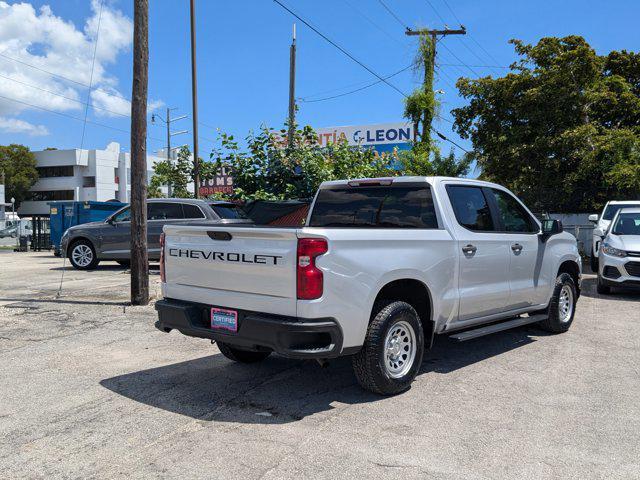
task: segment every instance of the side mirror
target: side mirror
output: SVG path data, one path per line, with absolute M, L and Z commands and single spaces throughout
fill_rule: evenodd
M 541 232 L 542 240 L 544 241 L 550 237 L 558 234 L 563 232 L 563 226 L 561 220 L 551 219 L 547 219 L 542 221 L 542 228 Z
M 106 223 L 111 224 L 109 225 L 114 225 L 115 223 L 115 221 L 113 217 L 109 217 L 106 221 Z
M 590 222 L 597 223 L 599 218 L 598 214 L 592 214 L 590 215 L 589 215 L 588 219 Z

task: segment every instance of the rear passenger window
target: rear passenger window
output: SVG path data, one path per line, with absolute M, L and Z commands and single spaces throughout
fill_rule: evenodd
M 189 204 L 183 204 L 182 207 L 183 208 L 184 218 L 190 219 L 193 218 L 205 218 L 204 214 L 198 206 Z
M 409 228 L 432 229 L 438 228 L 436 215 L 430 188 L 424 185 L 416 186 L 372 186 L 352 187 L 346 186 L 337 187 L 320 190 L 313 208 L 309 226 L 316 227 L 380 228 Z
M 496 231 L 487 200 L 481 187 L 453 185 L 449 185 L 447 188 L 448 195 L 452 204 L 456 218 L 459 224 L 470 230 L 477 231 Z
M 156 220 L 179 219 L 183 218 L 182 207 L 180 203 L 148 203 L 148 220 Z

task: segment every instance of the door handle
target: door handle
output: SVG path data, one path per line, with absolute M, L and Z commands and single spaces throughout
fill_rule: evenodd
M 516 243 L 516 244 L 511 245 L 511 248 L 513 252 L 518 253 L 522 251 L 523 247 L 521 244 Z
M 477 251 L 477 247 L 473 245 L 469 244 L 461 248 L 464 254 L 473 254 Z

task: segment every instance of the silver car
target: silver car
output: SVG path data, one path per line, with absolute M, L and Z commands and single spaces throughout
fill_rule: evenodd
M 612 221 L 600 246 L 599 255 L 599 264 L 597 286 L 598 294 L 609 294 L 612 287 L 640 287 L 640 208 L 623 208 L 618 211 Z
M 126 206 L 113 214 L 104 221 L 88 223 L 69 228 L 63 235 L 61 241 L 61 254 L 66 255 L 75 269 L 89 270 L 95 268 L 101 260 L 114 260 L 123 265 L 128 265 L 130 261 L 131 226 L 130 207 Z M 238 206 L 228 202 L 216 202 L 192 199 L 148 199 L 147 204 L 147 239 L 149 260 L 158 261 L 160 254 L 160 235 L 166 224 L 191 224 L 203 222 L 212 223 L 252 223 Z

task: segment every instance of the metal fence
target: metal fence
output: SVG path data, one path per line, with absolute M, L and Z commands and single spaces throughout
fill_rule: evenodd
M 591 255 L 592 236 L 595 225 L 588 220 L 588 214 L 570 214 L 550 213 L 548 218 L 561 220 L 565 231 L 571 233 L 576 237 L 580 253 L 586 257 L 590 257 Z

